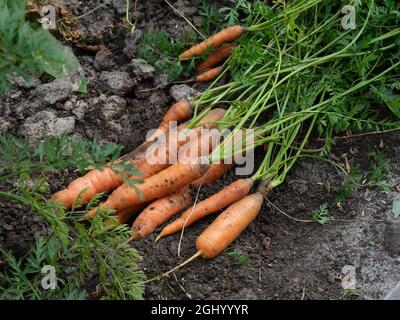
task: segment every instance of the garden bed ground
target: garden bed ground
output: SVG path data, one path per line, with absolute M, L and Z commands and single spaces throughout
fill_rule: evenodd
M 145 293 L 146 299 L 286 299 L 383 298 L 400 279 L 400 257 L 387 252 L 391 239 L 384 237 L 393 201 L 400 196 L 394 189 L 383 191 L 377 188 L 355 188 L 350 197 L 338 207 L 335 202 L 335 195 L 344 178 L 336 168 L 323 161 L 306 159 L 297 163 L 284 184 L 270 194 L 270 203 L 265 203 L 259 216 L 227 251 L 238 250 L 249 257 L 247 262 L 239 263 L 226 252 L 211 261 L 199 259 L 166 279 L 148 284 Z M 146 71 L 134 61 L 138 32 L 129 35 L 129 30 L 121 25 L 125 1 L 113 1 L 113 4 L 79 20 L 79 26 L 84 37 L 91 43 L 103 42 L 112 53 L 89 53 L 71 44 L 87 75 L 89 90 L 87 95 L 70 93 L 63 83 L 52 82 L 45 76 L 32 83 L 14 83 L 11 91 L 0 98 L 0 132 L 8 132 L 25 137 L 34 144 L 46 135 L 56 135 L 65 132 L 85 138 L 117 142 L 126 146 L 126 152 L 143 142 L 147 130 L 156 127 L 167 107 L 174 101 L 173 97 L 182 93 L 182 87 L 171 91 L 169 87 L 143 92 L 158 85 L 163 77 L 159 71 Z M 338 140 L 331 156 L 339 158 L 346 152 L 350 166 L 358 168 L 365 177 L 371 172 L 374 161 L 371 152 L 382 151 L 391 164 L 386 183 L 394 187 L 400 183 L 400 133 L 365 136 L 359 138 Z M 186 230 L 182 242 L 181 257 L 177 257 L 179 235 L 166 238 L 153 245 L 155 235 L 133 244 L 144 258 L 141 266 L 150 278 L 177 265 L 195 252 L 195 238 L 214 217 L 210 217 Z M 46 226 L 38 216 L 12 203 L 0 203 L 0 245 L 22 256 L 38 233 L 46 234 Z M 190 27 L 161 0 L 138 2 L 135 17 L 138 30 L 165 28 L 172 37 L 179 37 Z M 325 225 L 295 221 L 275 208 L 297 219 L 311 220 L 312 212 L 325 202 L 329 205 L 332 221 Z M 356 290 L 349 296 L 341 287 L 342 268 L 347 265 L 354 266 L 356 271 Z M 196 8 L 200 1 L 177 1 L 173 4 L 196 25 L 200 23 Z M 65 1 L 67 7 L 77 16 L 94 6 L 96 1 L 75 1 Z M 214 193 L 235 178 L 231 171 L 224 179 L 200 191 L 200 199 Z M 70 181 L 72 173 L 54 173 L 51 189 L 56 190 Z

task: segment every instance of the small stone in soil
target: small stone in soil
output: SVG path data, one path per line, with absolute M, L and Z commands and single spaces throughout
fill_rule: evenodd
M 127 72 L 113 71 L 103 71 L 100 75 L 100 80 L 105 90 L 111 93 L 118 95 L 123 95 L 133 88 L 134 84 L 135 84 Z
M 155 73 L 155 68 L 142 59 L 132 59 L 131 64 L 130 62 L 131 70 L 132 72 L 135 78 L 135 79 L 140 80 L 147 79 L 153 77 L 154 71 Z
M 71 92 L 73 88 L 72 82 L 57 79 L 49 83 L 43 84 L 36 87 L 34 94 L 40 99 L 47 104 L 52 105 L 59 101 L 66 99 Z
M 97 70 L 102 71 L 107 71 L 115 69 L 117 66 L 114 60 L 114 58 L 112 52 L 108 50 L 104 50 L 97 52 L 97 53 L 94 60 L 94 65 Z
M 190 99 L 200 94 L 200 92 L 184 84 L 180 84 L 182 85 L 175 85 L 171 86 L 170 91 L 170 95 L 177 101 L 184 99 Z
M 123 50 L 124 54 L 130 58 L 135 58 L 137 50 L 137 44 L 139 39 L 140 39 L 142 32 L 142 31 L 138 29 L 131 33 L 132 32 L 127 33 L 127 35 L 125 39 L 125 47 Z
M 75 128 L 75 118 L 73 117 L 58 118 L 53 111 L 44 110 L 39 112 L 32 116 L 27 118 L 23 124 L 20 129 L 20 134 L 29 140 L 30 143 L 33 144 L 39 141 L 46 136 L 55 137 L 59 136 L 64 133 L 72 133 Z

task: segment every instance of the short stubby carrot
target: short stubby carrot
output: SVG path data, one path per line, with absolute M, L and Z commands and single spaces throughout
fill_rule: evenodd
M 198 56 L 204 53 L 209 47 L 213 48 L 217 48 L 222 44 L 226 42 L 231 42 L 235 40 L 241 36 L 246 30 L 246 28 L 239 25 L 234 25 L 236 26 L 231 26 L 223 29 L 207 39 L 192 47 L 181 54 L 180 53 L 179 59 L 181 60 L 190 58 L 194 56 Z
M 141 212 L 134 222 L 131 229 L 132 235 L 131 240 L 139 240 L 145 237 L 151 233 L 160 225 L 177 213 L 189 206 L 192 199 L 189 186 L 184 186 L 177 191 L 164 197 L 154 201 Z
M 163 237 L 173 234 L 194 223 L 195 222 L 208 215 L 216 212 L 224 208 L 241 199 L 247 195 L 252 187 L 254 182 L 250 177 L 246 179 L 239 179 L 212 196 L 196 204 L 192 207 L 186 210 L 180 217 L 163 228 L 156 240 L 157 241 Z
M 230 56 L 234 47 L 234 45 L 230 43 L 222 46 L 206 57 L 205 61 L 201 62 L 196 68 L 197 72 L 201 73 L 210 69 L 217 65 L 219 63 L 223 61 Z
M 176 163 L 155 175 L 154 175 L 144 180 L 142 184 L 137 184 L 135 189 L 125 183 L 115 190 L 103 204 L 99 206 L 99 209 L 112 209 L 119 210 L 153 200 L 162 197 L 171 192 L 173 192 L 199 178 L 209 169 L 210 165 L 200 161 L 196 163 L 186 163 L 188 164 Z M 96 214 L 97 209 L 93 209 L 86 215 L 89 216 Z
M 258 192 L 247 196 L 236 202 L 230 206 L 215 219 L 211 225 L 206 228 L 196 240 L 196 248 L 203 258 L 211 259 L 217 256 L 228 247 L 257 216 L 261 208 L 263 201 L 263 195 Z

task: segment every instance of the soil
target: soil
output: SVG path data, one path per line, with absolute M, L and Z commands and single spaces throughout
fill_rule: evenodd
M 258 217 L 224 253 L 212 260 L 198 259 L 164 280 L 147 284 L 145 294 L 145 299 L 338 299 L 343 298 L 382 299 L 400 279 L 400 256 L 389 255 L 385 240 L 386 221 L 394 199 L 400 197 L 396 190 L 384 191 L 377 188 L 355 188 L 353 193 L 340 207 L 335 204 L 335 191 L 343 181 L 343 176 L 338 169 L 321 160 L 304 159 L 298 162 L 282 185 L 273 191 Z M 70 44 L 87 75 L 89 90 L 88 94 L 71 93 L 50 106 L 35 91 L 40 83 L 29 87 L 14 83 L 10 92 L 0 98 L 0 130 L 24 136 L 35 145 L 47 132 L 36 135 L 30 118 L 44 111 L 52 111 L 51 122 L 46 112 L 39 121 L 47 126 L 49 132 L 59 132 L 50 126 L 57 127 L 57 119 L 73 120 L 69 133 L 89 139 L 95 138 L 122 143 L 128 152 L 144 141 L 147 131 L 158 126 L 164 112 L 173 101 L 168 87 L 145 92 L 140 91 L 155 87 L 156 79 L 161 76 L 159 70 L 144 80 L 135 81 L 130 65 L 135 46 L 127 50 L 127 40 L 132 39 L 128 29 L 121 24 L 124 14 L 119 12 L 119 0 L 79 20 L 79 26 L 88 44 L 101 43 L 111 50 L 111 57 L 114 61 L 111 71 L 125 72 L 134 84 L 123 92 L 112 92 L 101 80 L 101 75 L 108 66 L 95 67 L 96 55 Z M 330 156 L 338 158 L 346 153 L 350 165 L 358 167 L 366 178 L 372 167 L 371 151 L 381 150 L 391 162 L 389 177 L 385 183 L 396 187 L 400 182 L 400 133 L 365 136 L 359 138 L 338 140 Z M 142 266 L 149 278 L 167 271 L 195 253 L 195 239 L 214 217 L 208 217 L 185 231 L 181 244 L 181 257 L 177 256 L 179 235 L 168 237 L 153 245 L 154 239 L 158 232 L 133 245 L 144 257 Z M 10 249 L 18 256 L 25 254 L 37 235 L 49 233 L 46 223 L 33 212 L 12 202 L 0 200 L 0 247 Z M 189 28 L 162 0 L 138 1 L 131 19 L 137 19 L 137 30 L 144 30 L 164 28 L 172 37 L 179 37 Z M 332 220 L 324 226 L 314 222 L 299 222 L 294 219 L 312 220 L 312 212 L 324 203 L 328 203 Z M 179 1 L 172 2 L 198 27 L 200 22 L 196 8 L 200 1 Z M 345 266 L 355 267 L 356 290 L 351 291 L 353 295 L 346 295 L 341 286 Z M 214 193 L 237 178 L 231 170 L 223 179 L 199 192 L 200 200 Z M 75 177 L 72 172 L 59 172 L 50 178 L 50 192 L 60 189 Z M 64 3 L 75 15 L 80 15 L 96 5 L 97 1 L 56 1 Z M 239 250 L 250 258 L 243 264 L 237 264 L 229 253 L 233 250 Z M 46 75 L 39 78 L 42 84 L 52 82 Z M 10 190 L 11 185 L 2 185 L 1 189 Z

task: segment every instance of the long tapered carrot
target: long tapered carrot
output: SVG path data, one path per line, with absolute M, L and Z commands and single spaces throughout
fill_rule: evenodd
M 217 67 L 216 67 L 209 69 L 198 75 L 194 78 L 183 81 L 180 83 L 187 83 L 202 82 L 206 82 L 211 81 L 217 78 L 222 72 L 224 70 L 224 66 L 219 66 Z
M 200 256 L 206 259 L 211 259 L 217 256 L 227 248 L 246 228 L 257 216 L 259 214 L 263 201 L 264 196 L 261 192 L 257 192 L 247 196 L 236 202 L 223 211 L 200 235 L 196 240 L 196 246 L 197 252 L 191 257 L 182 263 L 168 271 L 154 278 L 141 282 L 143 284 L 160 279 L 185 266 Z
M 173 234 L 192 224 L 205 216 L 218 211 L 245 197 L 249 192 L 254 182 L 251 178 L 246 179 L 239 179 L 212 196 L 196 204 L 192 207 L 186 210 L 180 217 L 163 228 L 156 240 L 157 241 L 163 237 Z
M 161 162 L 158 163 L 157 154 L 153 160 L 144 163 L 150 168 L 164 169 L 164 170 L 144 180 L 144 184 L 137 184 L 135 189 L 128 184 L 124 184 L 117 188 L 102 205 L 99 206 L 99 209 L 115 209 L 116 211 L 138 205 L 138 204 L 162 197 L 170 192 L 176 191 L 181 187 L 201 177 L 207 171 L 203 171 L 199 176 L 195 176 L 192 172 L 193 177 L 189 176 L 185 177 L 179 177 L 180 180 L 171 182 L 165 177 L 162 174 L 171 168 L 169 162 L 165 162 L 169 157 L 163 157 Z M 211 151 L 215 141 L 219 136 L 219 131 L 215 129 L 203 132 L 197 128 L 194 131 L 201 135 L 187 143 L 190 151 L 194 148 L 189 147 L 193 145 L 207 146 L 207 152 Z M 189 169 L 194 162 L 189 159 L 184 159 L 190 161 L 181 162 L 171 166 L 174 168 L 180 168 L 177 172 L 181 171 L 185 172 L 184 166 L 187 165 Z M 98 209 L 94 208 L 87 213 L 82 219 L 83 220 L 96 215 Z M 168 155 L 169 151 L 167 147 L 162 156 Z M 205 122 L 204 125 L 212 126 L 212 123 Z M 147 184 L 145 183 L 155 177 L 155 180 Z M 208 170 L 211 164 L 206 164 Z M 218 115 L 222 115 L 222 113 L 217 111 Z M 156 181 L 157 177 L 162 181 Z M 137 193 L 140 193 L 140 197 L 138 197 Z M 175 174 L 172 170 L 171 175 Z M 162 191 L 163 186 L 166 190 Z M 201 160 L 197 159 L 195 163 Z M 190 179 L 185 183 L 186 179 Z
M 203 258 L 210 259 L 215 257 L 218 255 L 236 239 L 240 234 L 257 216 L 261 208 L 263 201 L 263 195 L 258 192 L 247 196 L 236 202 L 230 206 L 215 219 L 212 224 L 203 231 L 196 241 L 196 247 L 199 253 L 200 251 Z
M 177 163 L 169 167 L 155 175 L 145 179 L 142 184 L 137 184 L 135 189 L 126 184 L 124 184 L 115 190 L 103 204 L 98 207 L 101 209 L 107 208 L 119 210 L 153 200 L 161 197 L 169 193 L 177 190 L 181 187 L 188 184 L 202 176 L 209 168 L 209 164 L 199 162 L 197 163 Z
M 231 26 L 221 30 L 209 38 L 194 46 L 182 53 L 179 57 L 180 60 L 189 58 L 197 55 L 198 56 L 205 52 L 208 47 L 216 48 L 225 42 L 231 42 L 240 37 L 246 30 L 246 28 L 239 25 L 234 25 L 236 26 Z
M 196 71 L 200 73 L 204 72 L 212 68 L 230 56 L 234 47 L 234 45 L 230 43 L 222 46 L 206 57 L 205 61 L 201 62 L 196 68 Z
M 123 179 L 118 173 L 116 169 L 114 170 L 109 167 L 105 167 L 100 170 L 95 169 L 88 172 L 85 176 L 78 178 L 70 183 L 66 189 L 60 191 L 53 195 L 52 199 L 65 205 L 68 209 L 74 205 L 80 205 L 89 201 L 97 194 L 99 193 L 111 191 L 123 183 Z M 169 129 L 169 123 L 172 121 L 180 121 L 191 116 L 192 114 L 192 109 L 190 103 L 184 99 L 171 106 L 165 115 L 159 127 L 150 140 L 152 140 L 161 134 L 167 132 Z M 145 142 L 145 143 L 116 161 L 118 163 L 123 161 L 127 163 L 135 164 L 136 166 L 142 161 L 146 150 L 150 144 Z M 141 172 L 140 178 L 145 178 L 149 176 L 145 172 Z M 134 180 L 139 177 L 133 177 Z
M 192 200 L 189 186 L 186 186 L 179 189 L 178 191 L 157 200 L 152 203 L 143 210 L 134 222 L 131 229 L 132 233 L 131 240 L 138 240 L 143 238 L 151 233 L 160 225 L 174 215 L 188 206 Z

